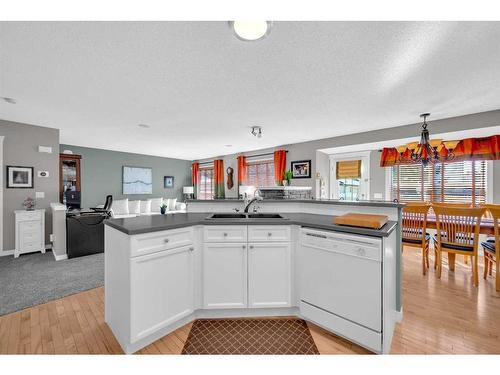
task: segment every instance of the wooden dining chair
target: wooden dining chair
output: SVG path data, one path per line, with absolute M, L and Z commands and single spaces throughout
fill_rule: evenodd
M 487 276 L 492 274 L 492 268 L 495 263 L 496 268 L 495 281 L 495 285 L 496 291 L 500 291 L 500 252 L 498 246 L 500 238 L 499 235 L 500 208 L 500 204 L 489 204 L 485 206 L 491 215 L 494 223 L 494 239 L 490 239 L 485 242 L 481 242 L 484 252 L 484 279 L 487 279 Z
M 454 271 L 454 263 L 455 253 L 472 257 L 473 262 L 472 266 L 473 270 L 473 285 L 478 287 L 478 248 L 479 232 L 481 219 L 487 209 L 483 207 L 475 208 L 469 208 L 452 206 L 445 204 L 433 204 L 432 207 L 436 216 L 436 224 L 437 232 L 435 238 L 438 262 L 437 273 L 438 278 L 441 278 L 442 268 L 442 253 L 446 251 L 448 254 L 450 271 Z
M 430 206 L 428 203 L 419 203 L 411 202 L 406 205 L 403 210 L 402 221 L 402 239 L 403 245 L 422 249 L 422 271 L 424 275 L 429 267 L 429 253 L 430 235 L 426 232 L 427 224 L 427 216 Z
M 473 208 L 473 207 L 472 203 L 438 203 L 438 204 L 449 207 L 464 208 Z M 469 255 L 464 255 L 463 258 L 463 262 L 466 264 L 470 263 L 468 261 Z M 453 271 L 454 269 L 454 263 L 451 265 L 452 269 Z M 436 266 L 436 261 L 435 264 Z

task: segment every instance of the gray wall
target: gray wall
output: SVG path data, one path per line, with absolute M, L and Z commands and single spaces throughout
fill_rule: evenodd
M 277 149 L 288 149 L 287 159 L 288 169 L 292 160 L 312 160 L 312 175 L 311 179 L 300 179 L 292 180 L 292 185 L 301 186 L 312 186 L 313 196 L 317 196 L 317 188 L 315 172 L 319 172 L 325 179 L 329 179 L 329 167 L 324 154 L 317 151 L 323 149 L 405 138 L 413 135 L 418 138 L 422 123 L 414 123 L 390 128 L 311 141 L 241 153 L 248 156 L 273 151 Z M 500 110 L 491 111 L 439 120 L 430 121 L 429 126 L 431 134 L 444 133 L 494 126 L 500 126 Z M 379 167 L 380 153 L 373 151 L 370 156 L 370 176 L 371 180 L 370 193 L 373 200 L 373 193 L 382 193 L 385 200 L 390 198 L 385 196 L 385 169 Z M 500 186 L 500 162 L 495 162 L 493 166 L 494 186 Z M 223 155 L 224 164 L 226 168 L 229 162 L 234 163 L 236 158 L 239 154 Z M 493 194 L 493 202 L 500 202 L 500 189 L 496 188 Z M 229 195 L 226 187 L 226 196 L 232 196 L 237 196 L 236 186 Z M 200 162 L 208 161 L 218 157 L 200 160 Z M 327 188 L 329 187 L 329 180 L 326 180 Z M 234 165 L 236 177 L 237 169 Z
M 177 198 L 182 199 L 182 186 L 191 185 L 191 162 L 186 160 L 166 158 L 82 147 L 60 144 L 60 151 L 71 150 L 75 154 L 81 155 L 81 185 L 82 207 L 91 207 L 103 203 L 107 194 L 112 194 L 115 199 L 128 198 L 132 200 L 156 197 Z M 122 169 L 123 165 L 146 167 L 152 168 L 153 180 L 153 195 L 122 195 Z M 163 176 L 174 176 L 174 189 L 165 189 L 163 183 Z
M 24 199 L 28 196 L 35 198 L 35 191 L 45 193 L 45 198 L 36 200 L 36 208 L 42 208 L 46 210 L 45 222 L 46 230 L 45 242 L 49 244 L 49 236 L 52 228 L 50 208 L 50 202 L 58 201 L 59 181 L 59 130 L 55 129 L 0 120 L 0 135 L 5 136 L 3 151 L 4 168 L 1 172 L 5 179 L 6 173 L 6 165 L 34 167 L 34 189 L 6 189 L 8 181 L 4 180 L 3 200 L 3 216 L 4 226 L 3 234 L 4 238 L 3 245 L 4 251 L 13 250 L 15 246 L 15 223 L 14 210 L 23 209 L 22 204 Z M 38 152 L 38 145 L 52 147 L 52 154 Z M 49 178 L 38 178 L 36 173 L 41 170 L 49 171 Z

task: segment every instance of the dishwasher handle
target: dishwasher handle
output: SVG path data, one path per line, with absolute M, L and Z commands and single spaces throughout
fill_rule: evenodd
M 320 238 L 327 239 L 327 236 L 325 235 L 313 233 L 307 232 L 308 233 L 304 233 L 309 236 L 314 237 Z

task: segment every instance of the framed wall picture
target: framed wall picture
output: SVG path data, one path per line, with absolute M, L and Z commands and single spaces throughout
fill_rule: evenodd
M 152 168 L 142 167 L 123 166 L 123 194 L 152 194 Z
M 7 166 L 7 188 L 34 188 L 33 181 L 33 175 L 34 169 L 33 167 L 15 166 Z
M 292 174 L 294 179 L 303 178 L 311 178 L 311 160 L 301 160 L 299 161 L 292 161 L 291 164 L 291 168 Z
M 164 188 L 173 188 L 174 186 L 174 176 L 164 176 Z

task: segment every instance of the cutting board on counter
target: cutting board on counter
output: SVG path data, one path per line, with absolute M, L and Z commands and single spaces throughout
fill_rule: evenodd
M 355 213 L 346 213 L 346 214 L 338 216 L 334 218 L 333 223 L 339 225 L 352 226 L 359 227 L 375 229 L 379 229 L 387 223 L 388 219 L 389 218 L 385 215 L 363 214 Z

